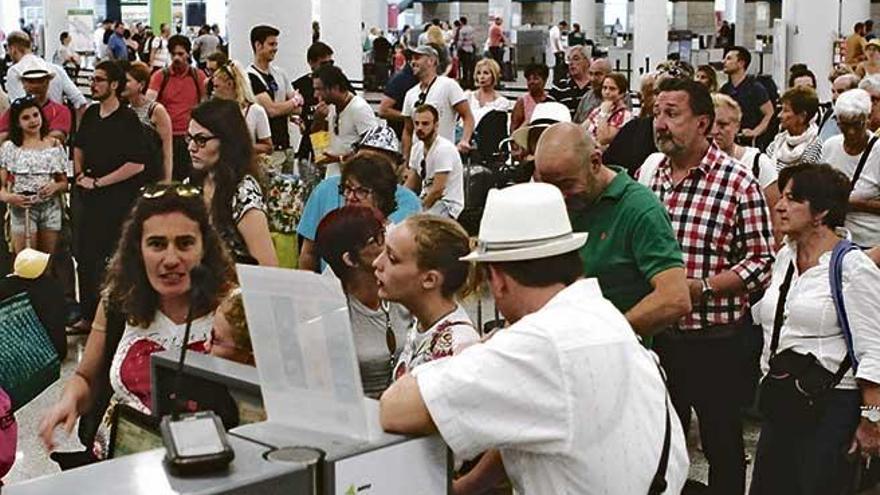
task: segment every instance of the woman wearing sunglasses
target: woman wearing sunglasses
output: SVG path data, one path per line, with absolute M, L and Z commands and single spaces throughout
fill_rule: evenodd
M 203 185 L 204 198 L 209 208 L 212 222 L 232 253 L 234 260 L 239 263 L 278 266 L 277 256 L 271 239 L 265 205 L 252 143 L 247 127 L 238 104 L 227 100 L 214 99 L 200 105 L 193 110 L 186 139 L 194 170 L 195 179 Z
M 189 311 L 192 317 L 191 335 L 185 346 L 202 353 L 211 334 L 215 310 L 232 287 L 235 277 L 231 262 L 220 238 L 211 225 L 208 212 L 199 190 L 190 185 L 172 184 L 151 186 L 143 191 L 124 227 L 118 248 L 111 260 L 98 309 L 86 345 L 84 355 L 72 377 L 68 381 L 58 402 L 46 413 L 40 426 L 40 436 L 47 448 L 52 449 L 54 429 L 61 425 L 70 433 L 79 416 L 89 413 L 80 424 L 80 437 L 88 447 L 95 432 L 96 421 L 101 419 L 93 455 L 99 459 L 104 457 L 110 414 L 103 414 L 108 405 L 124 404 L 146 414 L 151 413 L 150 357 L 153 352 L 181 347 Z M 199 283 L 199 297 L 193 296 L 191 270 L 200 264 L 208 274 Z
M 363 387 L 365 395 L 377 399 L 390 384 L 392 365 L 400 353 L 412 320 L 409 312 L 401 305 L 384 301 L 379 297 L 377 280 L 372 265 L 384 247 L 385 231 L 385 219 L 383 214 L 374 208 L 363 206 L 347 206 L 328 213 L 319 224 L 316 239 L 317 252 L 329 265 L 335 275 L 339 277 L 347 299 L 351 328 L 353 333 Z
M 10 205 L 10 225 L 14 249 L 17 254 L 28 245 L 39 251 L 53 254 L 61 226 L 62 214 L 61 194 L 68 189 L 67 174 L 67 157 L 60 142 L 49 134 L 48 122 L 43 116 L 37 98 L 25 97 L 14 101 L 11 107 L 9 140 L 0 146 L 0 200 Z
M 271 154 L 273 150 L 272 138 L 268 116 L 265 109 L 257 103 L 252 91 L 248 78 L 241 66 L 233 60 L 218 66 L 217 70 L 212 74 L 211 80 L 214 88 L 213 97 L 219 99 L 230 100 L 238 103 L 248 128 L 250 136 L 254 144 L 255 153 Z

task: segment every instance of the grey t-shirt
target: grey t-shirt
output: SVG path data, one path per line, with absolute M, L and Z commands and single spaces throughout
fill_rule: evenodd
M 367 397 L 378 398 L 381 394 L 391 383 L 392 367 L 392 361 L 386 341 L 386 312 L 381 308 L 374 310 L 369 308 L 353 297 L 349 297 L 349 313 L 364 392 Z M 396 349 L 393 357 L 395 361 L 399 355 L 407 338 L 407 332 L 413 321 L 410 313 L 401 305 L 394 303 L 388 303 L 388 315 L 396 340 Z

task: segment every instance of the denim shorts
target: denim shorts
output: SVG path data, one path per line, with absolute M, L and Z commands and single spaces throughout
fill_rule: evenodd
M 32 235 L 41 230 L 60 231 L 62 226 L 62 209 L 60 197 L 55 197 L 32 206 L 27 209 L 14 206 L 10 206 L 11 216 L 11 233 L 25 235 L 25 213 L 26 209 L 30 219 L 30 233 Z

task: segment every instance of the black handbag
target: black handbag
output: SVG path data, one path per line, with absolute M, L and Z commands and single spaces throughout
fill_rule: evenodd
M 801 429 L 809 428 L 815 425 L 822 412 L 823 407 L 822 400 L 826 393 L 836 386 L 851 367 L 852 361 L 848 353 L 837 371 L 833 373 L 822 366 L 818 359 L 812 354 L 802 354 L 789 349 L 777 354 L 787 294 L 791 284 L 794 268 L 793 262 L 789 267 L 780 290 L 774 321 L 774 326 L 770 348 L 769 371 L 761 382 L 758 403 L 758 407 L 765 419 L 773 423 Z

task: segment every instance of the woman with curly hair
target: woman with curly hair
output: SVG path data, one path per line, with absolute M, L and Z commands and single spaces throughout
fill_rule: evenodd
M 232 287 L 235 280 L 234 269 L 222 242 L 213 227 L 199 189 L 188 185 L 172 184 L 151 186 L 142 193 L 124 227 L 118 248 L 111 260 L 101 298 L 81 362 L 65 387 L 58 402 L 46 413 L 40 426 L 40 435 L 47 448 L 51 449 L 53 432 L 60 424 L 70 433 L 77 419 L 88 412 L 91 419 L 101 418 L 111 392 L 110 405 L 124 404 L 145 414 L 151 414 L 150 357 L 154 352 L 184 347 L 203 353 L 211 335 L 215 310 Z M 105 456 L 104 444 L 107 439 L 108 413 L 98 430 L 98 440 L 94 456 L 99 459 Z M 194 294 L 191 273 L 195 266 L 201 266 L 206 274 L 198 283 L 198 297 Z M 193 317 L 189 341 L 183 341 L 188 315 Z M 82 440 L 88 445 L 92 438 Z M 84 436 L 81 423 L 80 438 Z

